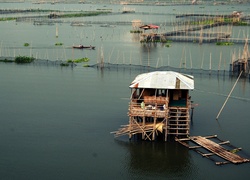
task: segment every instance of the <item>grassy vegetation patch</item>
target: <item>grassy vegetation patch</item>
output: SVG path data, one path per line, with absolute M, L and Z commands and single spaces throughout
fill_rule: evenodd
M 29 46 L 29 43 L 24 43 L 24 46 L 27 47 Z
M 58 17 L 63 18 L 69 18 L 80 17 L 91 16 L 95 16 L 103 14 L 108 14 L 112 12 L 108 11 L 97 11 L 99 12 L 95 11 L 91 11 L 93 12 L 84 12 L 78 13 L 62 14 L 58 15 Z
M 138 30 L 130 30 L 130 33 L 142 33 L 144 31 Z
M 12 21 L 17 19 L 14 17 L 2 17 L 1 19 L 0 17 L 0 21 Z
M 21 56 L 17 56 L 16 58 L 15 56 L 15 61 L 14 59 L 15 63 L 20 63 L 18 64 L 23 63 L 30 63 L 34 61 L 36 59 L 33 57 Z
M 61 64 L 60 62 L 60 66 L 69 66 L 69 63 L 62 62 Z
M 62 43 L 59 42 L 55 43 L 55 46 L 62 46 L 64 44 Z
M 229 42 L 217 42 L 216 45 L 222 46 L 226 46 L 233 45 L 235 43 Z
M 14 61 L 14 60 L 2 59 L 4 60 L 0 60 L 0 62 L 13 63 Z
M 66 63 L 77 63 L 88 62 L 89 60 L 89 58 L 85 57 L 83 58 L 71 60 L 70 59 L 66 61 L 68 62 Z

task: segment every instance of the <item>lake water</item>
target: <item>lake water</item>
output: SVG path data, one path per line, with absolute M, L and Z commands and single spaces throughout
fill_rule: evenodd
M 99 51 L 103 48 L 105 61 L 116 64 L 102 70 L 92 67 L 85 68 L 80 64 L 73 68 L 60 66 L 44 62 L 38 62 L 27 65 L 19 65 L 12 63 L 0 63 L 0 179 L 135 179 L 248 179 L 250 164 L 216 166 L 213 162 L 175 142 L 145 142 L 135 140 L 129 141 L 126 136 L 115 139 L 110 132 L 117 130 L 120 126 L 128 123 L 127 111 L 130 94 L 129 85 L 138 74 L 149 71 L 171 69 L 163 66 L 170 66 L 179 68 L 182 57 L 185 51 L 188 57 L 186 62 L 191 62 L 189 56 L 191 51 L 194 70 L 186 71 L 194 75 L 195 83 L 195 90 L 191 91 L 192 100 L 197 105 L 194 110 L 194 116 L 190 134 L 203 136 L 217 134 L 219 138 L 230 141 L 234 145 L 243 149 L 242 154 L 250 157 L 249 128 L 250 87 L 249 79 L 240 78 L 217 122 L 216 117 L 226 98 L 235 83 L 237 77 L 230 77 L 228 73 L 230 53 L 235 49 L 243 48 L 242 43 L 233 46 L 219 47 L 213 44 L 173 43 L 171 48 L 164 47 L 159 44 L 152 46 L 143 45 L 136 41 L 129 32 L 131 26 L 117 26 L 113 28 L 103 28 L 96 24 L 90 27 L 72 27 L 66 23 L 59 24 L 59 37 L 55 38 L 55 26 L 35 26 L 31 23 L 0 22 L 1 56 L 27 55 L 32 54 L 42 59 L 48 59 L 52 61 L 83 57 L 90 57 L 90 64 L 95 64 L 99 59 Z M 154 12 L 162 12 L 164 8 L 182 10 L 192 7 L 198 11 L 210 8 L 231 11 L 231 6 L 214 6 L 202 8 L 189 6 L 163 7 L 146 7 L 136 6 L 137 10 L 147 8 Z M 78 43 L 95 45 L 97 49 L 93 51 L 71 50 L 71 46 Z M 120 18 L 125 21 L 138 18 L 134 15 L 97 17 L 89 17 L 94 20 L 99 18 L 112 19 Z M 209 53 L 212 52 L 213 71 L 209 76 Z M 217 73 L 221 52 L 226 64 L 220 65 L 220 71 Z M 56 41 L 64 42 L 64 47 L 54 47 Z M 236 9 L 249 12 L 247 6 L 240 6 Z M 20 6 L 33 7 L 32 3 L 21 3 Z M 1 3 L 1 8 L 14 5 L 10 3 Z M 121 9 L 121 5 L 105 5 L 117 9 Z M 22 46 L 26 42 L 31 42 L 32 48 Z M 249 26 L 239 31 L 249 32 Z M 158 19 L 154 16 L 141 17 L 147 18 Z M 78 5 L 70 5 L 73 10 Z M 47 7 L 67 6 L 63 5 L 51 6 Z M 190 69 L 190 63 L 185 65 Z M 100 7 L 104 5 L 90 5 Z M 153 68 L 143 67 L 149 65 Z M 240 27 L 236 27 L 237 33 Z M 185 69 L 176 69 L 181 71 Z

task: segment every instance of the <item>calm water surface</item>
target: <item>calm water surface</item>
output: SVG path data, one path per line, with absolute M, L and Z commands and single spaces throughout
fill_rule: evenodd
M 249 164 L 217 166 L 212 162 L 174 142 L 141 142 L 133 141 L 129 142 L 126 136 L 116 139 L 109 133 L 118 129 L 122 125 L 128 123 L 127 111 L 128 99 L 130 92 L 128 85 L 138 73 L 138 71 L 126 69 L 113 69 L 102 72 L 94 68 L 62 68 L 54 66 L 36 65 L 17 65 L 0 63 L 1 80 L 0 97 L 1 97 L 0 110 L 1 118 L 0 135 L 0 156 L 1 160 L 0 167 L 0 176 L 4 179 L 107 179 L 115 178 L 126 179 L 135 179 L 142 178 L 147 179 L 220 179 L 245 178 L 249 173 Z M 250 101 L 249 82 L 244 79 L 239 81 L 229 101 L 216 122 L 215 118 L 218 112 L 235 81 L 227 76 L 218 77 L 214 75 L 210 77 L 204 73 L 195 75 L 195 90 L 191 92 L 192 98 L 198 105 L 195 109 L 194 119 L 191 128 L 191 135 L 210 135 L 216 134 L 224 140 L 230 140 L 233 145 L 243 148 L 244 154 L 249 154 L 250 148 L 248 141 L 250 137 L 249 130 L 250 125 L 248 112 Z
M 216 166 L 213 162 L 186 148 L 174 142 L 153 142 L 129 141 L 127 136 L 116 139 L 109 133 L 128 123 L 127 111 L 130 94 L 129 85 L 138 74 L 154 69 L 137 69 L 119 66 L 104 69 L 104 71 L 94 68 L 85 68 L 79 65 L 74 68 L 42 63 L 23 65 L 0 63 L 0 175 L 1 179 L 127 179 L 247 179 L 250 174 L 249 170 L 250 164 Z M 217 134 L 221 139 L 230 141 L 233 145 L 243 148 L 243 155 L 250 155 L 249 132 L 250 125 L 249 118 L 250 96 L 249 79 L 240 79 L 217 122 L 216 117 L 219 111 L 236 80 L 222 73 L 209 75 L 207 71 L 200 71 L 203 52 L 209 55 L 212 51 L 214 62 L 213 69 L 217 71 L 220 53 L 229 54 L 233 48 L 240 48 L 241 45 L 230 47 L 216 47 L 210 44 L 199 45 L 188 43 L 174 43 L 172 49 L 159 46 L 144 46 L 134 40 L 128 32 L 130 27 L 124 26 L 103 30 L 98 25 L 79 30 L 64 23 L 59 26 L 59 39 L 54 38 L 55 26 L 35 26 L 29 23 L 0 22 L 1 30 L 1 49 L 2 56 L 17 54 L 35 54 L 42 59 L 47 56 L 52 62 L 61 58 L 65 59 L 86 56 L 91 58 L 90 64 L 95 64 L 98 59 L 98 49 L 103 46 L 106 61 L 121 64 L 130 64 L 128 63 L 156 66 L 158 61 L 159 66 L 168 66 L 179 67 L 183 52 L 192 52 L 193 68 L 199 69 L 192 72 L 195 78 L 195 89 L 191 93 L 192 99 L 197 105 L 194 110 L 194 118 L 191 128 L 191 135 L 199 135 L 203 136 Z M 89 43 L 97 45 L 97 51 L 72 51 L 71 44 L 80 42 L 81 37 Z M 54 48 L 54 42 L 61 41 L 66 44 L 64 48 Z M 32 42 L 32 48 L 27 50 L 22 46 L 25 41 Z M 204 58 L 203 69 L 208 69 L 209 58 Z M 231 62 L 227 58 L 225 62 Z M 188 58 L 186 62 L 191 62 Z

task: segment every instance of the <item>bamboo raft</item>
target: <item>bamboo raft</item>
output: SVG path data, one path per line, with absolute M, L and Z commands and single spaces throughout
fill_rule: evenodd
M 205 137 L 199 136 L 193 136 L 188 138 L 180 139 L 176 138 L 176 142 L 177 141 L 181 144 L 189 148 L 190 149 L 194 149 L 200 154 L 204 157 L 209 158 L 214 155 L 215 155 L 227 161 L 222 162 L 216 162 L 215 161 L 216 165 L 221 165 L 231 163 L 235 164 L 239 164 L 243 163 L 250 162 L 250 159 L 244 158 L 236 154 L 235 153 L 240 150 L 241 150 L 241 148 L 237 148 L 230 150 L 226 149 L 220 145 L 229 144 L 229 141 L 221 141 L 221 139 L 219 143 L 217 143 L 207 138 L 216 138 L 219 140 L 216 135 L 212 136 L 209 136 Z M 203 148 L 209 151 L 211 153 L 202 153 L 201 151 L 197 150 L 199 148 Z M 198 145 L 196 146 L 191 146 L 187 143 L 183 141 L 190 141 L 196 144 Z

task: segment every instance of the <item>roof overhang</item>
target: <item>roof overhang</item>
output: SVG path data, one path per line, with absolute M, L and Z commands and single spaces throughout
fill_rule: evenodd
M 156 71 L 154 72 L 144 73 L 137 76 L 132 82 L 129 87 L 132 88 L 144 88 L 163 89 L 183 89 L 190 90 L 194 89 L 194 77 L 190 75 L 178 73 L 179 72 L 169 71 Z
M 145 30 L 152 29 L 158 29 L 159 27 L 159 26 L 151 24 L 147 25 L 145 25 L 138 27 Z

